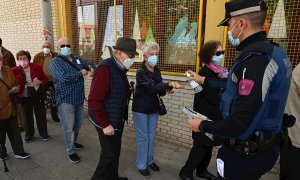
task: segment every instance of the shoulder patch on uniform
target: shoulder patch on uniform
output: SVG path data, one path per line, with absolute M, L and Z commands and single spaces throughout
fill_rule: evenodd
M 243 79 L 239 82 L 239 95 L 246 96 L 248 96 L 251 92 L 254 85 L 254 81 L 253 80 Z

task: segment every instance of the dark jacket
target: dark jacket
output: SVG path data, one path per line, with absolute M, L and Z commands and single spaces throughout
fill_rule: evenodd
M 201 124 L 202 131 L 229 138 L 234 138 L 245 139 L 248 134 L 252 129 L 257 127 L 255 123 L 269 123 L 277 128 L 277 124 L 282 125 L 270 118 L 278 118 L 282 120 L 283 113 L 282 102 L 287 95 L 288 89 L 281 90 L 281 86 L 289 87 L 291 72 L 291 65 L 288 58 L 279 59 L 280 63 L 277 62 L 277 58 L 270 59 L 269 52 L 273 52 L 275 45 L 272 45 L 268 40 L 265 32 L 258 32 L 246 38 L 236 49 L 240 52 L 236 62 L 232 68 L 231 72 L 228 77 L 227 86 L 226 90 L 222 95 L 221 106 L 223 115 L 229 114 L 225 121 L 221 121 L 213 123 L 204 120 Z M 276 53 L 281 56 L 286 56 L 285 52 L 282 49 Z M 268 125 L 263 128 L 256 128 L 260 130 L 270 130 Z M 247 86 L 245 91 L 245 81 L 249 82 L 250 86 Z M 265 102 L 268 102 L 268 107 L 264 109 Z M 257 116 L 261 118 L 261 121 L 256 121 Z M 278 93 L 277 97 L 272 97 L 274 93 Z M 260 116 L 262 112 L 268 114 L 266 115 Z M 278 77 L 282 78 L 279 82 Z
M 173 87 L 169 87 L 168 83 L 164 83 L 163 84 L 161 75 L 160 70 L 156 65 L 154 68 L 154 72 L 149 71 L 146 66 L 144 61 L 136 73 L 136 87 L 135 92 L 133 98 L 132 111 L 142 113 L 148 114 L 157 113 L 158 111 L 158 99 L 157 95 L 161 96 L 165 95 L 167 90 L 171 90 L 172 88 Z
M 201 86 L 203 87 L 203 89 L 200 93 L 196 93 L 194 99 L 193 109 L 198 112 L 206 116 L 210 119 L 214 121 L 217 121 L 221 116 L 219 108 L 220 104 L 220 90 L 209 86 L 205 84 Z M 205 77 L 205 78 L 209 78 L 220 79 L 217 74 L 210 69 L 205 65 L 200 70 L 198 74 Z
M 210 119 L 214 121 L 218 121 L 221 119 L 221 115 L 219 107 L 220 105 L 220 98 L 221 94 L 220 90 L 209 86 L 209 85 L 205 84 L 201 86 L 203 87 L 203 89 L 200 93 L 196 93 L 194 99 L 193 110 L 194 110 L 206 116 Z M 210 69 L 205 65 L 200 70 L 198 74 L 205 77 L 206 78 L 212 78 L 217 80 L 221 80 L 215 72 Z M 208 146 L 218 145 L 221 143 L 219 138 L 218 140 L 214 142 L 210 140 L 207 136 L 202 133 L 199 134 L 202 134 L 197 136 L 193 135 L 193 138 L 197 137 L 201 143 L 202 144 Z M 215 139 L 218 137 L 214 137 Z
M 129 85 L 128 80 L 126 74 L 127 70 L 123 70 L 119 68 L 113 56 L 103 61 L 97 69 L 93 77 L 90 93 L 88 100 L 88 104 L 89 112 L 90 119 L 95 126 L 99 128 L 105 128 L 111 124 L 115 129 L 122 130 L 124 126 L 124 120 L 126 118 L 128 111 L 128 103 L 127 101 L 128 97 Z

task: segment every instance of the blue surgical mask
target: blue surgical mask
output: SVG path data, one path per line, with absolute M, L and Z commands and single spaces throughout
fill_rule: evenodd
M 223 59 L 223 55 L 222 54 L 218 56 L 214 55 L 212 60 L 214 64 L 219 65 L 221 65 L 221 63 Z
M 239 38 L 241 34 L 243 31 L 243 30 L 240 32 L 237 38 L 234 38 L 232 34 L 233 29 L 238 25 L 239 21 L 238 21 L 234 27 L 229 31 L 228 32 L 228 39 L 229 41 L 232 45 L 233 46 L 235 47 L 239 45 L 240 43 L 240 42 Z
M 71 49 L 68 47 L 62 47 L 64 48 L 60 48 L 60 54 L 67 57 L 71 55 Z
M 158 56 L 154 55 L 153 56 L 149 56 L 148 59 L 148 63 L 153 67 L 155 67 L 157 64 L 158 60 Z
M 125 69 L 129 69 L 134 63 L 134 58 L 128 58 L 122 63 L 124 64 L 122 64 Z

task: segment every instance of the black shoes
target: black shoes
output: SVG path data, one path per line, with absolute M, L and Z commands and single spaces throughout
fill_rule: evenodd
M 0 161 L 7 160 L 8 159 L 8 155 L 6 153 L 4 154 L 0 154 Z
M 147 168 L 143 170 L 138 169 L 139 173 L 145 177 L 149 178 L 151 176 L 150 172 Z
M 80 144 L 75 142 L 75 149 L 84 149 L 84 146 Z
M 26 136 L 24 140 L 26 144 L 27 143 L 28 143 L 32 142 L 33 138 L 32 136 Z
M 29 155 L 31 154 L 24 152 L 23 153 L 15 154 L 15 158 L 20 159 L 27 159 L 31 156 Z
M 156 172 L 159 172 L 160 170 L 160 169 L 154 162 L 148 165 L 148 167 L 152 170 Z
M 68 157 L 71 161 L 71 162 L 75 163 L 79 163 L 80 161 L 80 160 L 79 156 L 75 153 L 74 154 L 68 155 Z
M 217 177 L 206 170 L 206 171 L 199 173 L 197 171 L 196 175 L 201 178 L 204 178 L 208 180 L 217 180 Z
M 183 180 L 193 180 L 193 175 L 188 176 L 183 174 L 182 170 L 180 170 L 179 177 Z
M 52 138 L 48 135 L 42 137 L 43 141 L 47 141 L 51 139 Z

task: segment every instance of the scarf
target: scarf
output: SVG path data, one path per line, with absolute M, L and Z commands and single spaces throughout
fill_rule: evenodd
M 228 76 L 228 70 L 225 68 L 219 65 L 215 64 L 211 62 L 208 64 L 206 64 L 207 67 L 217 74 L 219 78 L 224 79 L 226 79 Z

